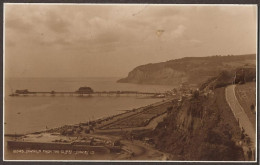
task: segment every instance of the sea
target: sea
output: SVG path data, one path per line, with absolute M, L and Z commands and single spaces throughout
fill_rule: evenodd
M 100 118 L 124 112 L 124 111 L 144 106 L 157 102 L 162 101 L 162 98 L 148 98 L 128 96 L 123 96 L 119 97 L 113 96 L 96 96 L 88 97 L 66 96 L 58 96 L 54 97 L 46 96 L 24 96 L 14 97 L 8 96 L 17 89 L 27 89 L 30 91 L 59 91 L 74 92 L 80 87 L 86 86 L 90 87 L 95 91 L 130 91 L 153 92 L 161 92 L 173 89 L 175 86 L 155 85 L 145 85 L 125 83 L 117 83 L 118 78 L 114 77 L 98 78 L 90 78 L 5 78 L 4 113 L 4 134 L 26 134 L 47 129 L 58 127 L 65 125 L 76 124 L 86 122 Z

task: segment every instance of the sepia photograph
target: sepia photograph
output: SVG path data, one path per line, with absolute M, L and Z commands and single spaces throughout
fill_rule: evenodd
M 110 161 L 131 162 L 141 161 L 150 162 L 207 162 L 254 162 L 258 161 L 257 126 L 257 58 L 258 5 L 240 4 L 127 4 L 63 3 L 3 3 L 3 10 L 3 157 L 4 161 L 76 161 L 91 162 L 98 161 L 105 162 Z

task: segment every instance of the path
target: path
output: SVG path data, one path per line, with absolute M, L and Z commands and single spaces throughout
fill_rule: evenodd
M 132 142 L 127 140 L 121 140 L 121 142 L 124 146 L 123 145 L 123 149 L 128 151 L 134 154 L 127 159 L 136 160 L 149 160 L 147 161 L 154 160 L 167 160 L 169 156 L 166 154 L 153 148 L 150 146 L 149 145 L 137 140 L 133 140 Z
M 256 133 L 252 124 L 249 119 L 244 110 L 241 106 L 236 97 L 235 92 L 235 85 L 231 85 L 227 87 L 226 86 L 225 94 L 227 102 L 229 105 L 235 117 L 239 122 L 240 127 L 243 127 L 245 131 L 245 133 L 250 137 L 252 144 L 253 149 L 255 145 Z
M 155 129 L 159 122 L 163 121 L 163 118 L 167 116 L 167 115 L 165 112 L 164 114 L 157 117 L 151 120 L 148 125 L 147 125 L 143 127 L 133 127 L 120 129 L 114 128 L 116 129 L 106 129 L 102 130 L 100 129 L 96 129 L 95 132 L 110 132 L 125 131 L 141 130 L 150 129 Z
M 113 139 L 120 139 L 120 143 L 123 145 L 122 148 L 125 152 L 125 153 L 118 157 L 120 160 L 154 160 L 168 160 L 170 156 L 170 154 L 165 153 L 158 150 L 151 146 L 150 145 L 138 140 L 131 140 L 121 139 L 120 137 L 111 135 L 102 135 L 92 134 L 87 136 L 110 140 Z

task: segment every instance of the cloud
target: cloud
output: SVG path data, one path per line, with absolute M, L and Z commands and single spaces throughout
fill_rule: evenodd
M 197 39 L 191 39 L 188 41 L 192 44 L 199 44 L 203 42 Z
M 8 47 L 15 47 L 16 45 L 16 43 L 8 39 L 5 41 L 5 45 Z
M 20 42 L 21 40 L 25 41 L 24 44 L 28 43 L 37 44 L 50 47 L 63 46 L 67 49 L 73 49 L 78 47 L 89 48 L 104 47 L 101 45 L 118 45 L 122 46 L 127 45 L 137 45 L 144 40 L 148 42 L 154 39 L 157 30 L 161 28 L 171 32 L 171 29 L 175 29 L 172 33 L 172 37 L 176 38 L 180 37 L 185 29 L 183 25 L 176 27 L 176 24 L 169 24 L 169 22 L 178 20 L 179 16 L 177 16 L 178 12 L 177 10 L 172 10 L 169 8 L 166 13 L 167 17 L 163 17 L 163 8 L 157 9 L 157 7 L 146 7 L 144 10 L 142 5 L 138 8 L 128 6 L 124 6 L 124 9 L 129 17 L 112 12 L 117 10 L 103 10 L 111 12 L 100 14 L 92 15 L 101 10 L 95 10 L 95 8 L 87 6 L 92 12 L 88 12 L 84 7 L 62 6 L 39 6 L 29 6 L 22 8 L 11 6 L 9 10 L 17 10 L 16 7 L 23 14 L 26 21 L 17 13 L 7 14 L 8 18 L 6 19 L 11 22 L 6 25 L 7 29 L 12 29 L 12 33 L 19 38 L 18 40 L 13 37 L 12 42 Z M 140 11 L 141 9 L 143 12 L 134 18 L 131 13 Z M 26 34 L 20 34 L 19 31 L 27 31 Z M 152 15 L 149 17 L 143 17 L 148 15 Z M 110 16 L 110 19 L 106 18 Z M 104 51 L 101 48 L 100 51 Z
M 13 16 L 14 17 L 7 17 L 10 15 L 7 15 L 5 21 L 5 27 L 8 28 L 15 30 L 16 30 L 20 33 L 24 33 L 28 32 L 32 30 L 32 23 L 27 19 L 26 18 Z
M 13 19 L 8 19 L 5 21 L 5 25 L 7 28 L 11 28 L 16 29 L 22 31 L 28 31 L 29 29 L 28 30 L 28 25 L 19 19 L 15 18 Z
M 255 13 L 257 9 L 257 5 L 247 5 L 242 7 L 239 5 L 233 5 L 231 6 L 218 6 L 218 8 L 217 8 L 220 12 L 228 14 L 232 16 L 237 16 L 242 14 L 243 16 L 243 13 L 248 13 L 248 12 L 254 15 L 257 13 Z
M 178 38 L 182 37 L 186 29 L 187 28 L 183 25 L 179 25 L 176 29 L 171 32 L 170 35 L 174 38 Z
M 186 56 L 208 55 L 215 54 L 221 49 L 223 53 L 236 54 L 250 53 L 255 51 L 256 39 L 256 16 L 255 11 L 247 7 L 243 9 L 231 8 L 225 6 L 221 9 L 217 6 L 210 6 L 150 5 L 49 5 L 26 5 L 21 4 L 17 5 L 5 5 L 5 46 L 9 62 L 16 67 L 13 72 L 23 69 L 20 60 L 24 65 L 36 67 L 43 66 L 41 62 L 44 61 L 54 68 L 58 65 L 61 65 L 61 72 L 67 68 L 62 68 L 71 65 L 73 60 L 80 63 L 84 61 L 83 69 L 88 67 L 90 63 L 93 67 L 100 66 L 100 60 L 108 60 L 106 69 L 119 63 L 121 67 L 129 66 L 119 71 L 120 76 L 124 75 L 135 66 L 149 62 L 158 62 Z M 93 75 L 104 74 L 106 70 L 98 69 Z M 162 34 L 158 36 L 158 30 L 163 30 Z M 53 74 L 57 75 L 66 73 L 54 73 Z M 50 73 L 45 72 L 46 76 Z M 48 59 L 44 57 L 48 55 Z M 34 75 L 37 75 L 36 70 Z
M 58 14 L 53 11 L 50 11 L 46 16 L 46 18 L 44 22 L 42 23 L 44 24 L 51 30 L 55 32 L 56 33 L 64 33 L 68 32 L 68 29 L 70 25 L 69 20 L 66 20 L 58 15 Z

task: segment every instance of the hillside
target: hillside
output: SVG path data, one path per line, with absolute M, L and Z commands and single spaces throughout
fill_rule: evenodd
M 179 105 L 173 103 L 173 108 L 169 114 L 165 117 L 163 122 L 159 123 L 154 131 L 141 133 L 140 137 L 148 137 L 154 140 L 155 147 L 161 151 L 168 153 L 173 156 L 168 159 L 179 160 L 198 160 L 202 161 L 205 160 L 216 161 L 231 160 L 235 161 L 240 160 L 244 160 L 244 157 L 242 147 L 237 144 L 241 139 L 241 131 L 224 97 L 224 88 L 219 88 L 213 91 L 215 93 L 207 98 L 201 96 L 197 98 L 183 100 Z
M 234 75 L 242 72 L 243 70 L 244 75 L 243 80 L 246 82 L 251 82 L 256 80 L 256 69 L 255 67 L 251 67 L 243 66 L 245 67 L 240 67 L 235 69 L 225 70 L 221 72 L 216 76 L 213 77 L 202 83 L 201 82 L 200 89 L 200 90 L 207 89 L 213 89 L 221 87 L 224 87 L 233 83 L 234 81 L 234 80 L 238 83 L 239 78 L 238 76 L 234 79 Z
M 239 67 L 246 66 L 255 67 L 256 59 L 256 54 L 251 54 L 249 55 L 240 55 L 232 56 L 234 55 L 224 56 L 220 56 L 198 57 L 187 57 L 179 59 L 172 60 L 165 62 L 150 64 L 139 66 L 134 69 L 129 73 L 127 77 L 119 80 L 117 82 L 124 83 L 152 84 L 171 85 L 179 85 L 180 83 L 187 82 L 191 84 L 199 85 L 209 79 L 214 77 L 223 71 L 228 70 L 232 70 Z

